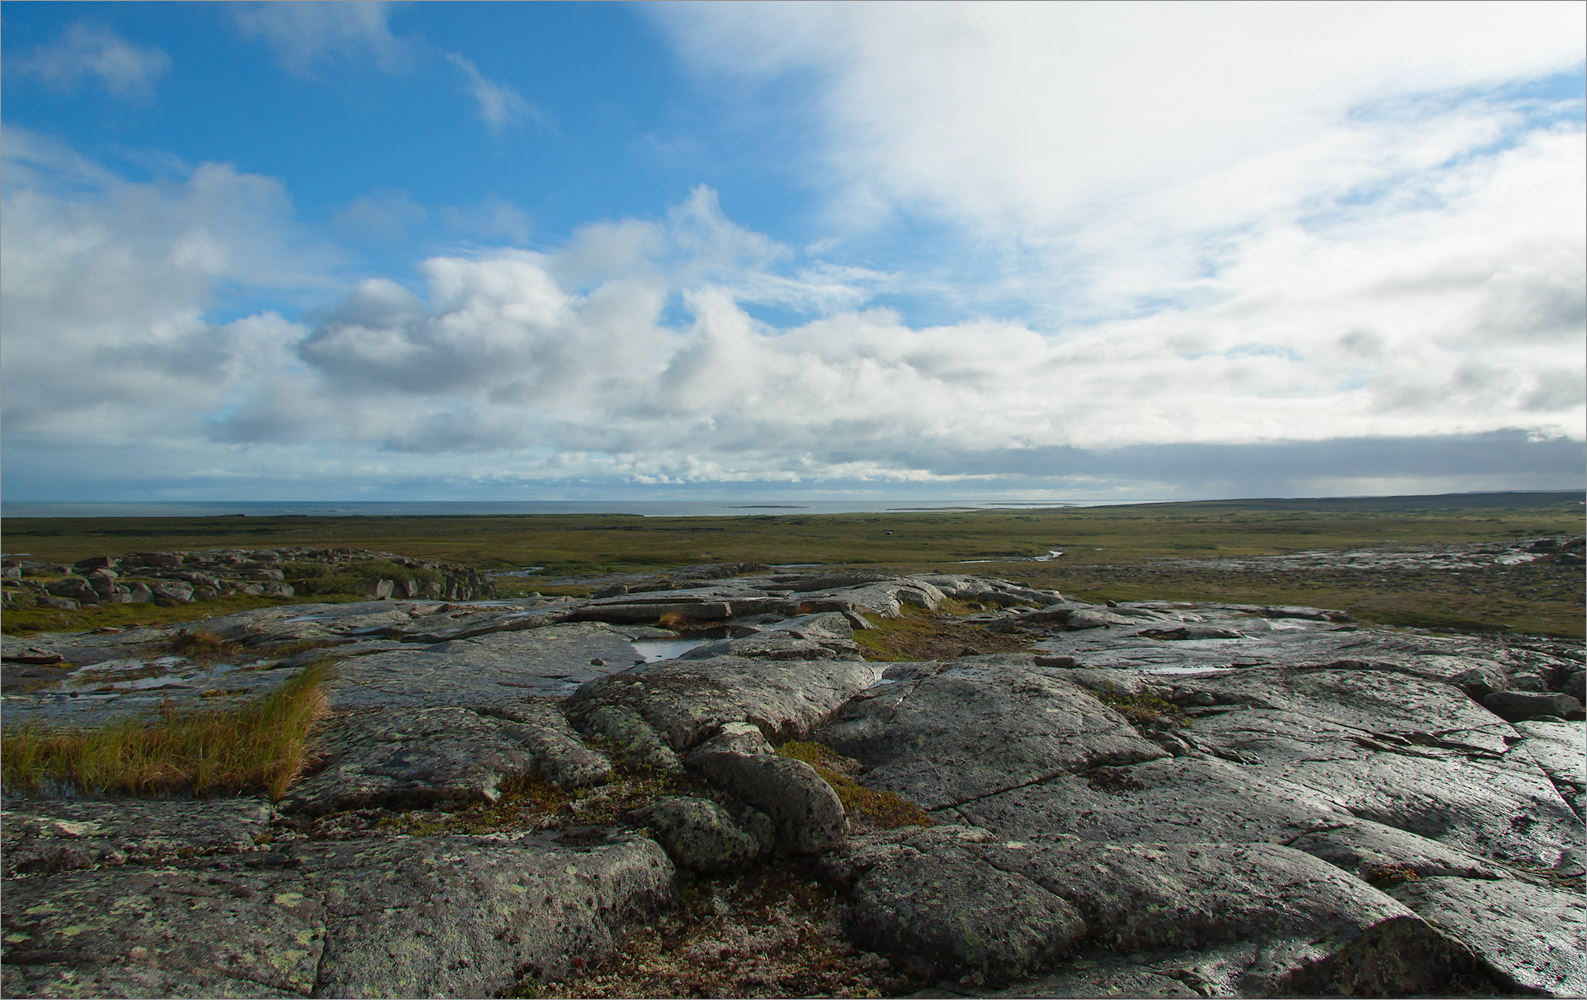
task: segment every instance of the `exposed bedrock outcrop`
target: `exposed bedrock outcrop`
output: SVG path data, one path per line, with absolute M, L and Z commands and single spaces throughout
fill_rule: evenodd
M 1584 724 L 1569 685 L 1581 675 L 1580 647 L 1523 637 L 1446 636 L 1360 628 L 1318 609 L 1167 605 L 1088 606 L 1003 580 L 820 571 L 711 580 L 577 600 L 476 603 L 401 600 L 272 608 L 211 619 L 204 626 L 245 653 L 291 647 L 286 659 L 243 658 L 220 669 L 160 654 L 172 630 L 37 636 L 5 648 L 6 723 L 118 720 L 159 705 L 234 705 L 320 656 L 338 657 L 308 774 L 281 800 L 5 800 L 4 991 L 7 995 L 253 996 L 496 995 L 537 979 L 560 979 L 620 948 L 624 933 L 671 903 L 677 880 L 777 864 L 819 874 L 838 892 L 852 940 L 932 979 L 940 992 L 964 994 L 1226 996 L 1514 991 L 1573 997 L 1587 990 L 1583 942 Z M 947 597 L 983 607 L 967 621 L 1033 642 L 1032 651 L 890 665 L 860 659 L 854 631 Z M 810 765 L 773 750 L 788 739 L 815 740 L 843 756 L 861 787 L 910 797 L 939 824 L 880 831 Z M 576 806 L 549 827 L 427 832 L 451 813 L 484 823 L 528 785 Z M 611 809 L 583 808 L 621 789 L 654 789 Z

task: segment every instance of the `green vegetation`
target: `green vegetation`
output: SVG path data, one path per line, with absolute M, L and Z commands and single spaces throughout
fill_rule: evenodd
M 261 790 L 278 800 L 303 771 L 309 733 L 325 702 L 320 687 L 330 676 L 330 664 L 320 661 L 293 676 L 265 696 L 237 711 L 162 712 L 156 720 L 134 719 L 89 729 L 49 730 L 37 724 L 7 727 L 3 735 L 3 781 L 6 791 L 33 794 L 65 786 L 88 795 L 141 795 L 190 794 L 197 796 Z
M 298 596 L 320 599 L 326 596 L 360 597 L 365 586 L 370 580 L 387 579 L 400 583 L 409 580 L 440 583 L 444 575 L 436 569 L 404 566 L 388 559 L 353 561 L 333 564 L 316 562 L 287 562 L 280 565 L 285 582 L 291 585 Z
M 899 618 L 868 617 L 874 628 L 855 630 L 854 637 L 865 659 L 880 662 L 905 662 L 952 658 L 963 655 L 1023 651 L 1030 648 L 1031 638 L 987 631 L 984 627 L 960 620 L 963 615 L 980 609 L 957 601 L 943 601 L 936 611 L 905 605 Z
M 1017 579 L 1087 601 L 1155 599 L 1342 607 L 1366 623 L 1458 629 L 1500 629 L 1575 637 L 1583 636 L 1583 573 L 1550 560 L 1467 571 L 1322 569 L 1316 572 L 1229 570 L 1164 562 L 1365 548 L 1392 549 L 1582 534 L 1584 514 L 1579 494 L 1517 493 L 1410 498 L 1238 501 L 970 512 L 920 511 L 876 514 L 645 518 L 631 515 L 537 515 L 456 517 L 260 517 L 69 519 L 7 519 L 6 551 L 57 562 L 128 551 L 293 545 L 372 548 L 421 559 L 464 563 L 486 571 L 542 566 L 534 575 L 501 579 L 504 592 L 587 594 L 590 578 L 612 572 L 654 572 L 709 562 L 816 563 L 912 571 L 972 572 Z M 231 598 L 178 608 L 110 604 L 72 614 L 32 608 L 6 611 L 6 632 L 173 620 L 281 603 L 271 598 Z M 1028 561 L 1054 548 L 1065 553 L 1051 562 Z M 316 592 L 315 601 L 340 598 Z
M 159 626 L 182 623 L 237 612 L 294 603 L 293 599 L 247 595 L 238 595 L 187 604 L 161 606 L 147 602 L 88 605 L 73 611 L 58 610 L 44 606 L 18 606 L 6 608 L 0 618 L 0 627 L 7 636 L 20 636 L 39 632 L 80 631 L 101 628 L 121 629 L 142 626 Z M 315 597 L 318 602 L 334 603 L 355 599 L 349 596 L 342 598 Z
M 1114 685 L 1110 684 L 1095 693 L 1095 697 L 1137 726 L 1143 726 L 1159 722 L 1179 726 L 1190 726 L 1190 721 L 1177 706 L 1159 697 L 1144 692 L 1131 693 Z
M 860 770 L 859 763 L 821 744 L 807 741 L 789 741 L 777 748 L 777 755 L 806 762 L 833 788 L 851 818 L 881 828 L 890 829 L 905 826 L 933 826 L 936 822 L 915 803 L 895 793 L 867 788 L 857 783 L 852 776 Z

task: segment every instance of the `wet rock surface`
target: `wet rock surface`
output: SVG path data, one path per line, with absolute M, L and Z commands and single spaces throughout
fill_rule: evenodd
M 1510 992 L 1565 996 L 1583 993 L 1584 728 L 1579 700 L 1564 690 L 1581 676 L 1580 646 L 1518 636 L 1456 636 L 1362 628 L 1325 609 L 1149 604 L 1095 607 L 998 579 L 742 567 L 727 575 L 612 580 L 599 599 L 445 602 L 392 595 L 365 603 L 276 607 L 206 620 L 201 627 L 230 645 L 207 661 L 170 652 L 175 628 L 36 637 L 5 645 L 5 724 L 113 722 L 167 703 L 178 709 L 238 705 L 322 656 L 337 659 L 308 773 L 280 800 L 5 799 L 4 988 L 7 995 L 255 996 L 496 995 L 534 982 L 565 979 L 621 950 L 627 933 L 668 907 L 690 879 L 766 865 L 813 873 L 843 901 L 846 934 L 945 995 L 1222 995 Z M 981 605 L 964 623 L 1031 644 L 1029 651 L 888 664 L 862 659 L 854 633 L 951 599 Z M 837 753 L 861 788 L 916 801 L 939 825 L 886 830 L 811 765 L 775 752 L 784 740 L 812 740 Z M 125 562 L 76 568 L 84 586 L 114 592 Z M 234 567 L 263 573 L 288 557 L 284 552 Z M 150 553 L 138 570 L 191 567 Z

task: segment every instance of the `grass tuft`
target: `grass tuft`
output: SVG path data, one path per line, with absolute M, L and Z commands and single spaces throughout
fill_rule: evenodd
M 1171 725 L 1188 726 L 1190 721 L 1177 706 L 1157 696 L 1145 693 L 1130 693 L 1112 684 L 1099 691 L 1093 692 L 1094 696 L 1138 727 L 1160 722 Z
M 156 720 L 131 719 L 98 727 L 53 731 L 36 724 L 8 728 L 3 737 L 3 781 L 6 791 L 30 794 L 68 789 L 85 795 L 205 795 L 262 790 L 276 801 L 303 773 L 309 732 L 325 706 L 321 687 L 330 675 L 330 663 L 320 660 L 291 677 L 263 697 L 239 709 L 183 712 L 164 709 Z
M 810 765 L 831 786 L 850 815 L 859 817 L 881 828 L 890 829 L 905 826 L 933 826 L 936 822 L 915 803 L 893 792 L 871 789 L 857 783 L 848 772 L 857 772 L 860 766 L 857 761 L 839 754 L 830 748 L 818 743 L 806 741 L 789 741 L 776 750 L 780 756 L 802 761 Z

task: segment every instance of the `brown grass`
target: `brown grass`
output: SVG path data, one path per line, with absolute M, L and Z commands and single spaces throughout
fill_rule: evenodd
M 9 727 L 3 736 L 3 780 L 6 791 L 33 794 L 69 788 L 88 795 L 142 795 L 189 794 L 196 796 L 260 790 L 278 800 L 302 773 L 309 732 L 325 706 L 320 686 L 331 676 L 329 663 L 317 662 L 282 683 L 268 694 L 236 711 L 162 711 L 156 720 L 133 719 L 92 728 L 51 731 L 37 724 Z

